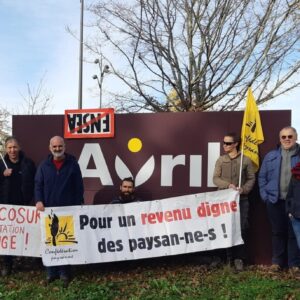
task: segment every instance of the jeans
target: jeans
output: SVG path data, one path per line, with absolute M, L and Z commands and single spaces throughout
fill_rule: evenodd
M 228 248 L 226 250 L 227 261 L 230 262 L 235 259 L 239 259 L 246 260 L 247 256 L 246 253 L 246 249 L 245 242 L 247 230 L 249 227 L 249 219 L 248 215 L 249 209 L 249 202 L 247 196 L 240 196 L 239 209 L 240 207 L 240 217 L 241 235 L 244 242 L 244 244 L 239 245 Z
M 290 219 L 293 229 L 297 242 L 299 248 L 300 250 L 300 219 L 298 218 L 296 218 L 292 216 L 290 216 Z
M 2 256 L 1 257 L 2 267 L 5 268 L 9 269 L 10 270 L 12 269 L 13 261 L 13 256 L 4 255 Z
M 267 202 L 267 211 L 269 220 L 271 224 L 272 232 L 272 263 L 280 266 L 281 267 L 300 267 L 300 251 L 298 248 L 297 243 L 293 229 L 289 218 L 286 213 L 285 206 L 285 200 L 279 200 L 275 203 Z
M 71 269 L 69 265 L 61 265 L 63 266 L 58 266 L 46 267 L 47 277 L 50 278 L 69 278 L 71 275 Z

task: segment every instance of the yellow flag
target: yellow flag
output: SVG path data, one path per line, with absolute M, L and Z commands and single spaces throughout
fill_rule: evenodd
M 264 142 L 264 138 L 259 112 L 251 89 L 249 86 L 248 90 L 246 107 L 244 112 L 242 130 L 242 142 L 243 154 L 251 159 L 255 166 L 255 171 L 257 171 L 259 167 L 259 158 L 258 145 Z

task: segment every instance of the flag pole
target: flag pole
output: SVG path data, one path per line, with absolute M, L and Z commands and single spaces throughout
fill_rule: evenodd
M 3 162 L 6 169 L 8 169 L 8 167 L 1 152 L 0 153 L 1 159 Z
M 243 164 L 244 150 L 244 138 L 242 138 L 241 147 L 241 156 L 240 163 L 239 176 L 238 187 L 239 189 L 241 188 L 241 184 L 242 168 Z M 244 136 L 244 132 L 242 136 L 242 137 Z

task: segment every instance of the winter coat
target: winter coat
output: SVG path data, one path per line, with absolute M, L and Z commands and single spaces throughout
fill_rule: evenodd
M 295 178 L 296 177 L 292 176 L 289 186 L 288 192 L 286 200 L 286 212 L 292 214 L 292 216 L 296 218 L 300 218 L 300 180 Z
M 2 160 L 0 162 L 0 204 L 25 205 L 29 205 L 33 199 L 34 189 L 34 178 L 36 169 L 33 161 L 25 156 L 23 151 L 19 151 L 19 168 L 20 182 L 20 186 L 15 186 L 13 182 L 16 182 L 13 177 L 14 176 L 14 170 L 11 176 L 4 176 L 3 173 L 6 168 Z M 21 197 L 17 199 L 11 198 L 11 191 L 20 188 Z M 15 164 L 11 162 L 7 153 L 4 158 L 8 168 L 15 169 Z
M 39 165 L 35 178 L 35 202 L 42 201 L 45 207 L 70 206 L 83 204 L 83 194 L 84 190 L 82 177 L 80 168 L 74 156 L 65 153 L 65 159 L 61 168 L 57 170 L 53 162 L 53 156 L 51 155 Z
M 141 199 L 137 197 L 133 194 L 131 198 L 126 200 L 122 199 L 122 197 L 121 196 L 117 196 L 113 198 L 113 200 L 109 203 L 112 204 L 123 204 L 136 202 L 140 202 L 141 200 Z
M 276 203 L 279 199 L 280 191 L 280 182 L 281 160 L 282 159 L 281 152 L 281 147 L 279 147 L 275 150 L 268 152 L 264 159 L 260 169 L 258 179 L 260 194 L 263 201 L 266 202 Z M 291 158 L 291 170 L 300 160 L 300 145 L 296 144 L 297 149 L 295 154 Z
M 240 164 L 241 160 L 241 153 L 236 157 L 232 159 L 227 154 L 220 156 L 216 162 L 214 172 L 213 179 L 213 183 L 220 189 L 227 189 L 230 184 L 235 184 L 233 185 L 238 186 L 239 182 Z M 244 156 L 243 159 L 241 186 L 243 190 L 242 194 L 248 194 L 252 189 L 254 185 L 255 181 L 255 174 L 252 161 L 246 156 Z

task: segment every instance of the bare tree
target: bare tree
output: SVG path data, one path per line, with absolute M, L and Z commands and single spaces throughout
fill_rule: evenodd
M 29 83 L 26 84 L 27 90 L 26 89 L 26 94 L 20 92 L 21 97 L 23 98 L 22 111 L 23 114 L 34 115 L 39 115 L 44 114 L 46 113 L 49 106 L 53 97 L 53 95 L 48 92 L 45 87 L 45 74 L 40 80 L 36 88 L 32 87 Z
M 9 111 L 5 108 L 1 107 L 0 110 L 0 152 L 3 152 L 4 144 L 5 143 L 3 143 L 6 138 L 11 132 L 11 124 L 10 119 L 11 115 Z
M 128 89 L 123 93 L 115 92 L 115 101 L 120 109 L 127 111 L 137 111 L 143 109 L 154 111 L 183 111 L 232 110 L 238 108 L 240 103 L 245 97 L 248 86 L 253 86 L 259 105 L 299 86 L 299 71 L 300 65 L 299 54 L 300 20 L 299 16 L 300 0 L 136 0 L 125 1 L 103 0 L 99 1 L 86 9 L 95 16 L 96 37 L 86 42 L 86 46 L 95 54 L 104 58 L 110 65 L 112 72 Z
M 45 88 L 45 75 L 40 80 L 36 88 L 32 88 L 28 82 L 27 85 L 27 94 L 20 93 L 23 100 L 22 106 L 21 110 L 17 109 L 10 111 L 6 108 L 0 106 L 0 152 L 3 151 L 3 143 L 7 136 L 11 134 L 12 130 L 11 123 L 11 118 L 13 114 L 29 114 L 27 115 L 45 114 L 49 106 L 53 97 Z

